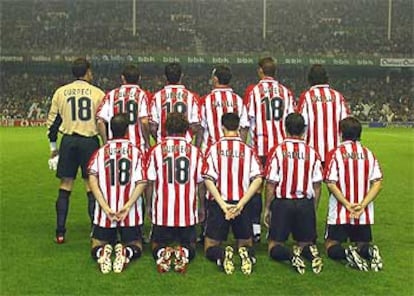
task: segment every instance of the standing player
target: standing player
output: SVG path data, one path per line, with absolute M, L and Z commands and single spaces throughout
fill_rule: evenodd
M 58 88 L 53 96 L 47 122 L 51 153 L 51 159 L 55 158 L 58 154 L 56 143 L 58 131 L 60 131 L 64 134 L 61 141 L 56 176 L 61 179 L 58 196 L 56 203 L 57 222 L 56 233 L 56 242 L 60 244 L 64 243 L 66 229 L 65 225 L 69 206 L 69 199 L 79 166 L 82 168 L 82 177 L 85 181 L 85 185 L 88 199 L 88 212 L 92 222 L 95 200 L 87 182 L 87 164 L 89 159 L 95 150 L 99 148 L 99 140 L 97 136 L 98 132 L 95 119 L 96 111 L 104 96 L 103 91 L 91 84 L 93 78 L 90 64 L 85 58 L 77 58 L 72 65 L 72 72 L 76 80 L 73 82 Z
M 148 104 L 148 98 L 146 92 L 140 88 L 138 84 L 140 77 L 139 69 L 133 65 L 126 65 L 121 75 L 121 79 L 123 84 L 119 87 L 108 92 L 98 109 L 97 113 L 98 125 L 98 129 L 101 136 L 105 143 L 108 139 L 112 139 L 113 136 L 111 132 L 110 121 L 113 116 L 120 113 L 127 113 L 129 119 L 128 138 L 134 145 L 144 151 L 146 151 L 149 146 Z M 108 123 L 108 130 L 106 126 Z
M 170 63 L 165 66 L 165 74 L 168 84 L 162 89 L 154 94 L 151 101 L 150 112 L 150 122 L 151 132 L 158 144 L 166 135 L 165 123 L 168 114 L 172 112 L 184 113 L 190 125 L 190 130 L 186 133 L 186 138 L 191 142 L 192 136 L 196 136 L 196 145 L 198 148 L 201 144 L 202 135 L 199 134 L 202 132 L 200 124 L 200 108 L 198 98 L 196 94 L 186 89 L 184 85 L 181 84 L 181 80 L 183 76 L 181 65 L 178 63 Z
M 204 151 L 211 145 L 218 141 L 223 136 L 223 132 L 221 124 L 221 118 L 224 113 L 237 113 L 240 119 L 240 134 L 242 141 L 246 142 L 249 123 L 248 124 L 247 110 L 241 97 L 236 94 L 229 85 L 232 77 L 231 69 L 225 65 L 219 65 L 213 69 L 211 79 L 213 90 L 201 99 L 201 125 L 203 130 L 202 149 Z M 199 238 L 200 243 L 204 241 L 204 225 L 202 225 L 202 232 Z M 201 187 L 202 191 L 205 191 L 204 182 Z
M 291 91 L 275 79 L 276 69 L 276 65 L 272 57 L 266 57 L 259 60 L 257 72 L 260 80 L 256 85 L 247 88 L 244 99 L 247 106 L 248 114 L 250 121 L 250 130 L 252 141 L 252 145 L 257 151 L 264 167 L 266 161 L 266 157 L 270 149 L 282 143 L 285 136 L 284 120 L 288 114 L 294 112 L 294 106 L 295 102 Z M 250 214 L 252 218 L 254 238 L 256 242 L 260 242 L 261 228 L 260 222 L 262 209 L 262 201 L 261 192 L 256 192 L 248 206 Z
M 106 274 L 112 270 L 117 273 L 121 272 L 130 261 L 139 258 L 142 252 L 141 227 L 143 221 L 142 200 L 140 196 L 145 188 L 146 182 L 145 171 L 143 167 L 143 156 L 140 150 L 125 138 L 129 123 L 129 115 L 120 113 L 111 118 L 110 122 L 112 137 L 106 144 L 94 153 L 90 160 L 88 168 L 90 185 L 97 202 L 97 206 L 95 210 L 91 243 L 92 243 L 91 255 L 98 263 L 102 273 Z M 112 266 L 111 257 L 113 249 L 112 245 L 117 241 L 117 231 L 120 235 L 120 243 L 115 244 L 115 259 Z
M 253 244 L 251 222 L 248 212 L 244 210 L 245 206 L 262 184 L 262 172 L 260 163 L 254 150 L 242 142 L 238 132 L 240 119 L 236 113 L 225 113 L 221 119 L 221 125 L 223 129 L 224 137 L 210 147 L 207 153 L 203 170 L 206 186 L 212 197 L 208 204 L 204 250 L 207 258 L 223 268 L 226 274 L 234 273 L 233 252 L 233 247 L 227 246 L 224 251 L 220 245 L 222 241 L 226 241 L 230 225 L 237 241 L 238 251 L 241 258 L 241 271 L 245 274 L 251 274 L 252 266 L 255 261 L 252 245 Z
M 319 153 L 323 165 L 326 160 L 326 156 L 329 151 L 338 146 L 340 141 L 339 128 L 339 121 L 350 115 L 343 95 L 329 86 L 328 81 L 328 76 L 326 71 L 322 65 L 316 64 L 311 67 L 308 76 L 308 81 L 311 86 L 311 88 L 300 95 L 297 111 L 304 117 L 307 130 L 305 137 L 306 143 L 314 148 Z
M 336 148 L 329 153 L 325 174 L 325 181 L 330 192 L 328 218 L 325 239 L 325 246 L 329 257 L 336 260 L 346 259 L 351 266 L 360 270 L 367 271 L 369 266 L 365 260 L 370 260 L 370 266 L 372 270 L 377 271 L 381 270 L 383 266 L 378 247 L 370 244 L 372 239 L 371 226 L 374 222 L 374 207 L 373 202 L 380 190 L 383 176 L 378 162 L 373 153 L 359 142 L 362 129 L 360 122 L 356 118 L 349 117 L 340 121 L 339 129 L 341 133 L 343 142 Z M 346 242 L 348 238 L 356 245 L 350 246 L 345 250 L 340 243 Z
M 213 69 L 211 78 L 214 89 L 209 94 L 202 98 L 201 103 L 201 123 L 203 130 L 203 149 L 206 149 L 210 145 L 218 141 L 223 135 L 221 120 L 222 115 L 226 113 L 237 113 L 240 118 L 240 135 L 243 141 L 246 141 L 249 124 L 248 122 L 246 106 L 244 104 L 242 98 L 235 93 L 229 85 L 232 75 L 230 68 L 224 65 L 219 65 Z
M 202 158 L 200 150 L 186 140 L 185 135 L 190 126 L 184 114 L 173 112 L 168 115 L 165 124 L 167 135 L 163 141 L 150 149 L 148 155 L 148 181 L 155 183 L 155 196 L 151 199 L 147 194 L 147 209 L 152 221 L 152 232 L 151 236 L 153 255 L 156 262 L 158 271 L 162 273 L 170 270 L 172 257 L 175 256 L 174 263 L 174 271 L 184 273 L 189 262 L 195 257 L 196 227 L 197 222 L 203 220 L 204 206 L 203 198 L 198 201 L 197 194 L 198 183 L 203 181 L 201 176 Z M 169 244 L 174 241 L 180 245 L 173 249 Z M 197 208 L 200 201 L 200 209 Z
M 303 137 L 305 126 L 303 117 L 297 113 L 287 115 L 285 122 L 287 137 L 282 143 L 273 149 L 269 155 L 268 165 L 266 175 L 267 184 L 266 189 L 266 201 L 264 218 L 265 224 L 269 229 L 269 256 L 278 261 L 290 260 L 294 268 L 302 275 L 305 271 L 305 263 L 301 256 L 302 253 L 311 262 L 313 272 L 320 273 L 322 269 L 322 261 L 317 248 L 313 243 L 316 238 L 316 210 L 320 194 L 321 183 L 323 178 L 321 163 L 318 155 L 313 148 L 305 144 Z M 298 243 L 293 248 L 293 254 L 284 244 L 291 232 L 294 240 Z

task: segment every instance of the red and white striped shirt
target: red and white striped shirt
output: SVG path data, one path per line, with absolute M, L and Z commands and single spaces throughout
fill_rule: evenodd
M 262 170 L 260 162 L 253 148 L 242 142 L 239 137 L 223 137 L 216 143 L 209 147 L 203 166 L 203 176 L 214 181 L 221 195 L 225 201 L 239 201 L 248 189 L 251 181 L 255 178 L 262 175 Z M 210 200 L 213 197 L 209 196 Z
M 107 93 L 104 99 L 98 109 L 97 113 L 97 117 L 108 123 L 108 139 L 112 139 L 112 133 L 110 125 L 110 121 L 113 116 L 120 113 L 128 113 L 130 123 L 128 131 L 128 136 L 130 141 L 139 148 L 145 151 L 145 141 L 140 120 L 141 119 L 148 116 L 148 98 L 146 92 L 137 85 L 129 84 L 125 84 L 118 88 L 114 89 Z
M 250 132 L 252 140 L 252 145 L 258 152 L 258 156 L 266 156 L 271 149 L 281 143 L 285 137 L 285 132 L 284 121 L 287 115 L 294 112 L 295 104 L 292 92 L 283 85 L 271 77 L 264 77 L 258 84 L 253 87 L 249 87 L 250 91 L 246 90 L 246 94 L 245 101 L 247 105 L 248 113 L 250 120 Z
M 223 135 L 221 120 L 222 115 L 226 113 L 237 113 L 240 118 L 240 127 L 245 128 L 249 127 L 246 105 L 244 105 L 243 100 L 240 96 L 233 92 L 232 88 L 215 88 L 212 92 L 204 97 L 201 101 L 201 124 L 204 130 L 203 141 L 203 145 L 204 149 L 219 140 Z
M 323 178 L 322 168 L 320 159 L 316 151 L 311 147 L 306 145 L 304 141 L 299 139 L 287 138 L 280 145 L 276 147 L 270 152 L 267 167 L 266 178 L 268 182 L 276 183 L 275 192 L 275 198 L 288 199 L 314 198 L 315 194 L 313 187 L 313 183 L 321 182 Z
M 109 141 L 92 155 L 88 165 L 88 173 L 97 176 L 99 186 L 104 198 L 107 202 L 112 211 L 117 212 L 127 203 L 134 189 L 137 182 L 146 181 L 145 169 L 143 167 L 143 155 L 139 149 L 126 139 L 116 139 Z M 118 226 L 125 227 L 131 227 L 143 224 L 142 207 L 142 199 L 140 196 L 136 203 L 132 205 L 128 215 L 124 220 L 118 223 L 115 221 L 112 223 L 96 201 L 93 224 L 106 228 L 113 228 Z
M 359 204 L 363 201 L 371 186 L 371 182 L 375 181 L 382 180 L 383 176 L 378 162 L 373 153 L 359 142 L 345 141 L 329 153 L 325 174 L 325 182 L 331 182 L 335 183 L 346 199 L 351 203 Z M 331 194 L 329 199 L 328 224 L 352 224 L 356 225 L 374 224 L 374 208 L 372 202 L 366 207 L 364 212 L 359 219 L 350 218 L 350 212 Z
M 198 97 L 196 94 L 186 89 L 184 85 L 167 85 L 162 89 L 153 95 L 150 105 L 150 121 L 158 125 L 157 134 L 157 142 L 160 143 L 162 138 L 166 137 L 166 133 L 165 124 L 168 113 L 177 112 L 186 114 L 188 122 L 191 124 L 200 124 L 200 109 Z M 187 133 L 186 138 L 191 142 L 192 135 L 190 129 Z
M 201 176 L 202 162 L 202 155 L 200 150 L 186 141 L 185 137 L 173 137 L 167 136 L 163 141 L 152 148 L 148 153 L 148 180 L 155 181 L 155 195 L 152 200 L 152 223 L 156 225 L 170 227 L 186 227 L 194 225 L 198 222 L 197 211 L 197 184 L 203 181 Z
M 308 90 L 302 93 L 299 100 L 298 111 L 304 117 L 307 128 L 305 136 L 306 142 L 313 147 L 314 147 L 321 157 L 322 162 L 326 161 L 326 156 L 328 152 L 337 146 L 340 142 L 339 122 L 350 115 L 346 102 L 341 93 L 331 88 L 326 84 L 322 85 L 314 85 Z

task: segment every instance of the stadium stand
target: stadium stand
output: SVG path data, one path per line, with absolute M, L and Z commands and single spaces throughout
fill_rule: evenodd
M 205 53 L 242 53 L 267 52 L 290 55 L 350 56 L 363 55 L 368 56 L 391 55 L 395 57 L 411 55 L 413 51 L 413 41 L 414 33 L 411 26 L 413 18 L 413 2 L 409 0 L 393 0 L 391 40 L 387 38 L 388 1 L 376 0 L 266 0 L 266 38 L 263 40 L 263 2 L 244 0 L 173 0 L 169 1 L 151 0 L 136 0 L 136 37 L 132 33 L 132 1 L 118 0 L 59 1 L 55 0 L 32 0 L 24 1 L 2 0 L 1 37 L 1 53 L 17 54 L 21 52 L 46 53 L 72 53 L 77 54 L 87 51 L 123 54 L 133 54 L 146 52 Z
M 220 54 L 235 56 L 242 54 L 261 56 L 265 54 L 299 57 L 366 57 L 370 58 L 393 57 L 411 58 L 413 51 L 413 0 L 393 0 L 391 40 L 387 39 L 388 0 L 266 0 L 266 39 L 263 38 L 263 1 L 237 0 L 136 0 L 136 36 L 132 36 L 132 0 L 28 0 L 24 1 L 2 0 L 0 4 L 1 12 L 0 54 L 21 56 L 42 55 L 47 57 L 95 54 L 106 55 L 138 55 L 147 54 L 194 55 L 198 56 Z M 333 86 L 345 94 L 356 116 L 364 121 L 413 121 L 413 98 L 412 69 L 389 70 L 376 67 L 337 67 L 330 69 Z M 46 114 L 51 95 L 56 87 L 71 80 L 62 64 L 25 61 L 11 63 L 1 60 L 0 118 L 43 118 Z M 202 95 L 207 93 L 211 87 L 208 82 L 211 65 L 205 64 L 187 66 L 184 81 L 190 88 Z M 278 67 L 281 81 L 295 91 L 296 97 L 307 87 L 305 74 L 309 65 L 283 66 Z M 107 90 L 119 85 L 120 62 L 96 63 L 95 83 Z M 242 96 L 246 86 L 257 81 L 254 65 L 234 66 L 233 88 Z M 160 89 L 164 83 L 162 64 L 143 65 L 143 87 L 152 91 Z
M 411 71 L 390 72 L 367 69 L 343 67 L 330 67 L 329 71 L 333 87 L 341 91 L 347 99 L 354 114 L 363 121 L 399 122 L 414 121 L 414 102 L 413 98 L 414 88 Z M 30 117 L 40 119 L 44 117 L 48 109 L 53 91 L 59 86 L 72 80 L 71 76 L 63 73 L 68 73 L 63 68 L 67 65 L 31 64 L 13 64 L 4 64 L 0 70 L 2 90 L 0 94 L 0 119 L 9 118 L 26 118 Z M 183 81 L 188 87 L 201 95 L 208 93 L 212 86 L 208 84 L 209 74 L 211 70 L 210 66 L 189 65 L 184 67 L 185 75 Z M 307 67 L 281 66 L 278 70 L 278 76 L 282 82 L 293 90 L 296 97 L 307 87 L 306 76 Z M 95 79 L 94 83 L 105 90 L 109 90 L 117 86 L 120 82 L 119 74 L 123 65 L 108 63 L 94 66 Z M 140 66 L 143 74 L 141 84 L 143 88 L 153 92 L 161 88 L 165 82 L 163 74 L 163 65 L 153 65 L 145 64 Z M 242 96 L 246 86 L 257 81 L 254 66 L 239 65 L 232 67 L 234 73 L 233 88 Z

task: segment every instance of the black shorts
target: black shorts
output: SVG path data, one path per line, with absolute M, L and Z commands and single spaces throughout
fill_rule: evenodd
M 272 202 L 270 207 L 271 213 L 271 219 L 269 233 L 269 239 L 280 242 L 288 241 L 289 234 L 292 233 L 293 239 L 298 242 L 310 242 L 316 240 L 316 221 L 314 204 L 314 200 L 305 198 L 301 199 L 281 199 L 275 198 Z
M 334 241 L 345 242 L 349 239 L 352 242 L 372 242 L 372 236 L 371 225 L 363 225 L 341 224 L 336 225 L 326 225 L 325 239 L 336 240 Z
M 141 226 L 129 227 L 107 228 L 105 228 L 95 225 L 93 225 L 92 238 L 114 244 L 118 241 L 118 232 L 120 236 L 120 243 L 127 244 L 134 241 L 141 241 L 142 237 Z
M 82 172 L 82 178 L 86 179 L 88 176 L 87 171 L 87 167 L 89 160 L 94 152 L 99 148 L 99 140 L 97 136 L 91 137 L 86 137 L 78 135 L 64 135 L 60 144 L 59 151 L 59 158 L 56 176 L 59 178 L 76 178 L 77 172 L 80 165 Z
M 155 243 L 162 244 L 169 244 L 173 242 L 176 242 L 181 245 L 187 245 L 196 243 L 196 229 L 195 225 L 186 227 L 169 227 L 156 225 L 152 225 L 151 236 L 151 241 Z
M 242 210 L 241 214 L 235 218 L 231 220 L 226 220 L 223 212 L 218 203 L 214 201 L 210 201 L 208 206 L 206 223 L 205 236 L 218 241 L 226 241 L 228 236 L 230 225 L 235 239 L 250 239 L 252 236 L 252 228 L 251 219 L 248 212 L 246 208 Z M 235 205 L 237 202 L 234 202 Z

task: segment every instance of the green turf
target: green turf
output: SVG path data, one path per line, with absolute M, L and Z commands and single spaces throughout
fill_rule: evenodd
M 67 226 L 67 244 L 57 246 L 53 241 L 55 222 L 54 204 L 57 191 L 58 181 L 47 167 L 48 147 L 45 128 L 0 128 L 0 153 L 1 161 L 0 174 L 1 202 L 0 221 L 1 255 L 0 259 L 1 271 L 0 295 L 49 294 L 96 295 L 100 294 L 189 295 L 272 295 L 281 294 L 304 295 L 356 295 L 360 294 L 399 295 L 412 295 L 414 291 L 414 256 L 413 252 L 414 242 L 413 220 L 414 204 L 413 199 L 414 185 L 414 133 L 412 129 L 365 129 L 362 142 L 372 149 L 382 164 L 384 175 L 384 187 L 376 203 L 376 224 L 373 228 L 374 240 L 380 247 L 384 260 L 384 270 L 378 273 L 370 272 L 364 273 L 349 269 L 339 263 L 328 260 L 323 252 L 325 268 L 322 274 L 316 276 L 309 271 L 303 276 L 298 275 L 288 266 L 271 261 L 266 254 L 266 246 L 263 241 L 257 248 L 258 262 L 252 275 L 248 277 L 242 275 L 239 270 L 231 277 L 219 272 L 215 266 L 204 258 L 201 249 L 185 276 L 173 273 L 159 275 L 156 270 L 147 245 L 142 258 L 132 264 L 121 274 L 102 275 L 90 257 L 88 236 L 89 232 L 85 195 L 82 183 L 78 181 L 72 195 Z M 327 198 L 325 191 L 318 213 L 318 231 L 321 243 L 323 235 Z

